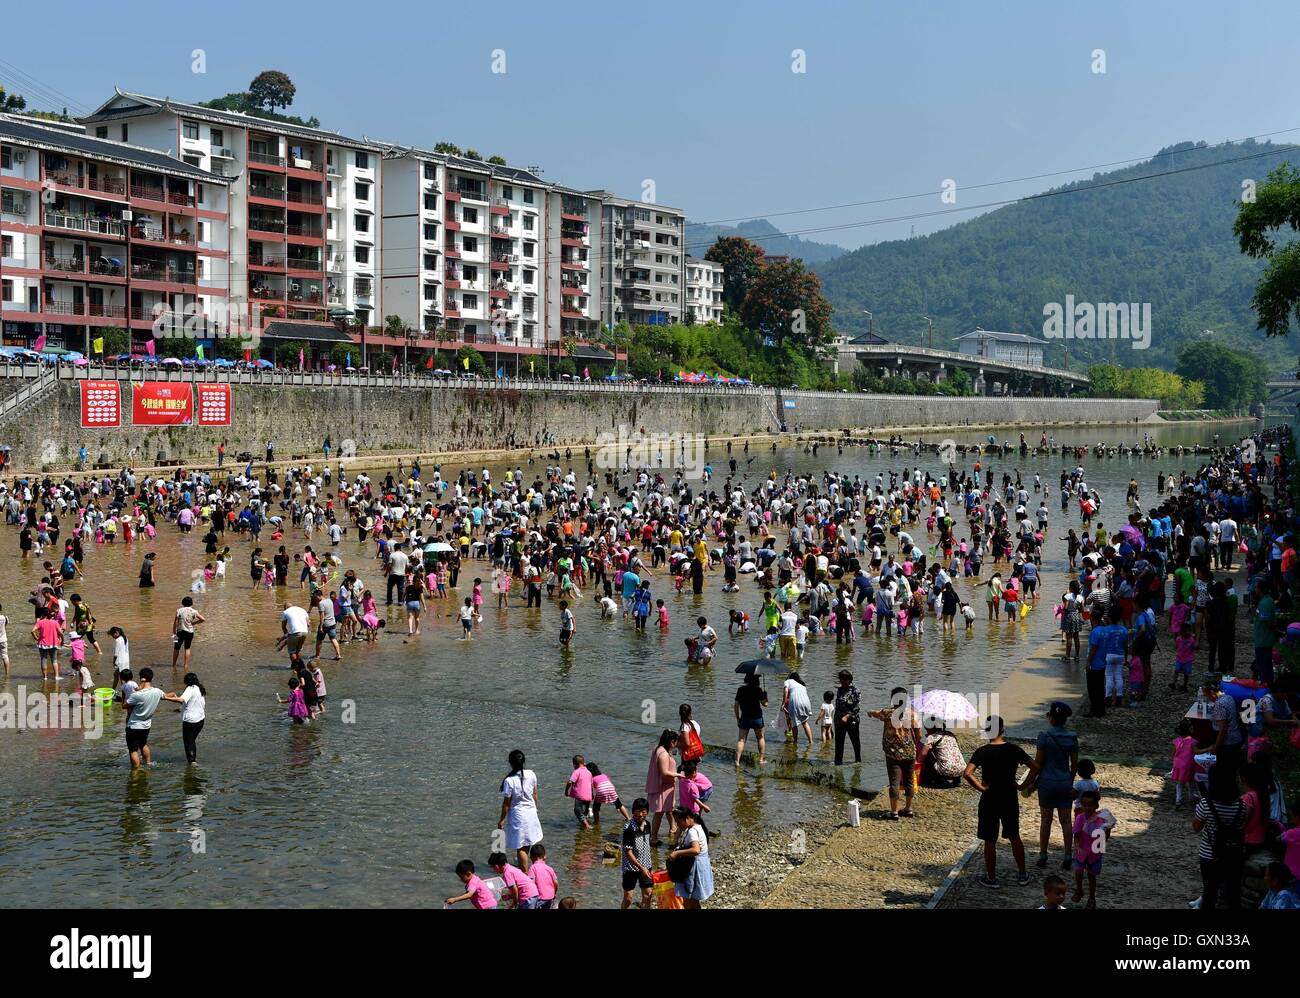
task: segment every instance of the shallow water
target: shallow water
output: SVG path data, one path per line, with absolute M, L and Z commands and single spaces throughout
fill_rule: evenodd
M 601 862 L 600 833 L 577 831 L 563 787 L 576 752 L 602 765 L 627 803 L 641 794 L 650 753 L 660 728 L 676 727 L 677 703 L 692 702 L 708 743 L 725 746 L 733 737 L 734 664 L 755 654 L 754 636 L 729 640 L 720 624 L 734 605 L 756 615 L 762 597 L 746 584 L 738 594 L 722 595 L 720 573 L 710 576 L 703 597 L 671 595 L 670 579 L 653 577 L 655 595 L 668 599 L 670 633 L 637 636 L 629 623 L 600 621 L 591 595 L 580 604 L 575 652 L 560 653 L 556 609 L 496 611 L 489 595 L 477 641 L 461 643 L 452 601 L 435 602 L 419 639 L 405 640 L 403 618 L 390 611 L 389 632 L 377 646 L 345 645 L 343 663 L 324 662 L 331 713 L 325 721 L 296 729 L 285 721 L 273 697 L 285 689 L 286 674 L 273 646 L 285 593 L 252 590 L 244 569 L 250 546 L 234 539 L 230 578 L 195 600 L 208 621 L 198 632 L 194 664 L 210 693 L 197 766 L 185 767 L 175 704 L 160 708 L 151 738 L 156 768 L 132 776 L 125 756 L 121 708 L 110 708 L 103 739 L 84 739 L 79 731 L 0 731 L 0 903 L 8 906 L 269 905 L 431 905 L 460 890 L 451 868 L 463 857 L 485 866 L 499 809 L 497 791 L 510 749 L 522 747 L 539 776 L 544 840 L 562 886 L 586 907 L 618 904 L 618 868 Z M 801 669 L 815 704 L 841 667 L 853 669 L 867 709 L 896 685 L 918 683 L 974 694 L 994 689 L 1027 653 L 1057 633 L 1050 607 L 1060 592 L 1064 527 L 1078 524 L 1074 508 L 1064 522 L 1054 493 L 1042 607 L 1022 623 L 976 624 L 973 633 L 944 637 L 932 617 L 920 642 L 864 637 L 851 647 L 813 639 Z M 133 667 L 154 666 L 159 686 L 180 691 L 180 673 L 170 670 L 171 615 L 204 559 L 200 536 L 165 527 L 151 547 L 159 552 L 156 590 L 134 587 L 146 544 L 91 546 L 79 590 L 96 612 L 101 646 L 115 622 L 130 635 Z M 709 821 L 722 851 L 736 832 L 788 827 L 826 799 L 824 789 L 749 768 L 736 773 L 727 757 L 714 755 L 703 767 L 716 785 Z M 8 615 L 13 673 L 3 689 L 41 689 L 25 598 L 40 579 L 39 561 L 19 563 L 15 529 L 0 532 L 0 598 Z M 753 447 L 749 482 L 769 469 L 832 469 L 865 476 L 912 465 L 911 452 L 871 457 L 864 448 L 779 451 Z M 1105 498 L 1101 521 L 1118 527 L 1127 480 L 1136 476 L 1150 505 L 1157 471 L 1196 466 L 1195 456 L 1179 460 L 1085 459 L 1089 480 Z M 712 670 L 686 669 L 682 643 L 700 612 L 723 634 Z M 864 765 L 845 774 L 855 785 L 877 787 L 882 781 L 876 723 L 863 719 Z M 1027 483 L 1038 470 L 1055 493 L 1061 458 L 992 460 L 994 475 L 1020 467 Z M 344 538 L 340 554 L 378 593 L 380 574 L 368 547 Z M 1140 441 L 1142 430 L 1088 430 L 1055 438 L 1082 443 Z M 1155 431 L 1168 443 L 1208 442 L 1215 429 L 1184 424 Z M 97 682 L 108 686 L 112 667 L 90 653 Z M 355 703 L 355 723 L 339 719 L 343 700 Z M 720 470 L 727 459 L 716 445 L 709 453 Z M 605 833 L 622 827 L 606 808 Z M 770 757 L 790 751 L 771 740 Z M 1220 428 L 1225 440 L 1244 430 Z

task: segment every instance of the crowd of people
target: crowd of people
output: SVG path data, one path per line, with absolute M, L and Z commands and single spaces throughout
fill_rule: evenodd
M 583 628 L 626 621 L 637 630 L 671 628 L 669 599 L 714 585 L 735 596 L 726 629 L 733 638 L 751 631 L 759 654 L 783 663 L 777 724 L 793 743 L 833 745 L 834 765 L 861 761 L 861 697 L 846 668 L 836 689 L 810 696 L 799 670 L 810 641 L 924 642 L 931 616 L 944 634 L 973 628 L 980 616 L 970 604 L 984 597 L 986 627 L 1013 624 L 1044 604 L 1043 552 L 1053 518 L 1080 520 L 1063 531 L 1069 585 L 1055 604 L 1065 658 L 1079 660 L 1085 630 L 1089 716 L 1143 702 L 1153 685 L 1152 654 L 1166 626 L 1178 651 L 1172 681 L 1186 681 L 1199 654 L 1210 670 L 1232 672 L 1238 595 L 1231 574 L 1242 557 L 1256 623 L 1252 675 L 1271 690 L 1263 726 L 1293 724 L 1294 679 L 1275 670 L 1278 614 L 1288 607 L 1297 554 L 1285 509 L 1289 480 L 1286 462 L 1247 464 L 1239 447 L 1208 448 L 1197 471 L 1155 475 L 1156 504 L 1144 510 L 1136 478 L 1109 529 L 1083 463 L 1092 456 L 1183 457 L 1183 449 L 1155 445 L 1059 447 L 1045 433 L 1033 448 L 1022 434 L 1018 445 L 992 441 L 926 469 L 934 450 L 918 442 L 837 440 L 915 461 L 868 478 L 833 471 L 751 474 L 750 444 L 732 447 L 696 481 L 673 471 L 675 454 L 660 455 L 658 467 L 599 468 L 590 450 L 504 470 L 423 468 L 417 459 L 374 477 L 325 460 L 279 471 L 269 463 L 211 470 L 15 478 L 0 497 L 23 559 L 42 559 L 42 581 L 30 596 L 42 678 L 59 682 L 62 654 L 80 677 L 88 647 L 101 654 L 94 614 L 76 589 L 86 552 L 101 544 L 142 544 L 139 587 L 157 585 L 153 540 L 162 529 L 200 535 L 204 559 L 173 618 L 173 665 L 182 692 L 164 693 L 150 668 L 134 676 L 122 623 L 110 628 L 114 694 L 126 705 L 127 746 L 133 766 L 149 766 L 148 730 L 161 700 L 181 702 L 186 758 L 194 763 L 207 693 L 190 665 L 204 620 L 193 597 L 237 582 L 230 562 L 246 557 L 249 586 L 279 593 L 280 639 L 290 670 L 284 717 L 299 726 L 327 715 L 322 653 L 340 662 L 350 641 L 374 645 L 389 625 L 415 640 L 431 605 L 458 619 L 463 640 L 474 641 L 486 608 L 552 613 L 560 655 L 575 655 Z M 891 820 L 915 816 L 918 786 L 954 787 L 964 779 L 981 794 L 979 836 L 987 842 L 985 886 L 997 887 L 995 840 L 1010 838 L 1020 878 L 1028 877 L 1013 795 L 1037 786 L 1043 813 L 1039 866 L 1045 865 L 1053 817 L 1060 819 L 1068 863 L 1094 899 L 1101 860 L 1071 849 L 1107 821 L 1065 732 L 1068 705 L 1053 705 L 1054 740 L 1040 740 L 1036 759 L 994 732 L 967 764 L 942 718 L 921 720 L 901 689 L 869 718 L 881 721 Z M 663 731 L 651 755 L 643 794 L 626 805 L 601 767 L 578 756 L 565 789 L 580 827 L 592 827 L 604 803 L 625 822 L 617 846 L 626 906 L 651 903 L 657 873 L 685 908 L 712 897 L 705 744 L 691 705 L 683 703 L 679 727 Z M 517 749 L 500 787 L 502 848 L 490 854 L 486 881 L 468 858 L 455 871 L 466 890 L 447 901 L 528 908 L 565 906 L 541 841 L 537 778 Z M 1267 751 L 1246 752 L 1249 737 L 1215 686 L 1213 746 L 1195 745 L 1196 767 L 1259 782 Z M 737 768 L 755 735 L 758 766 L 766 765 L 767 689 L 751 674 L 735 695 Z M 700 614 L 683 640 L 690 667 L 709 668 L 719 648 L 719 630 Z M 1054 482 L 1021 476 L 1014 459 L 1048 452 L 1073 460 Z M 1218 826 L 1211 794 L 1200 794 L 1196 820 Z M 1213 906 L 1217 885 L 1231 878 L 1210 872 L 1204 902 Z M 0 613 L 0 656 L 9 671 L 4 615 Z M 1272 430 L 1257 437 L 1260 447 L 1288 442 Z

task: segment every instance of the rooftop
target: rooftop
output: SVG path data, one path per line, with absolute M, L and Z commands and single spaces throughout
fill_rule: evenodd
M 216 175 L 184 162 L 173 156 L 150 149 L 116 141 L 91 137 L 62 127 L 45 125 L 20 116 L 0 114 L 0 138 L 15 143 L 50 151 L 76 154 L 132 167 L 142 167 L 180 177 L 212 183 L 229 184 L 230 178 Z
M 338 144 L 380 152 L 385 148 L 380 144 L 369 140 L 349 138 L 336 132 L 297 125 L 259 116 L 207 107 L 197 104 L 173 100 L 168 97 L 155 97 L 122 90 L 115 87 L 115 94 L 90 115 L 77 119 L 84 124 L 169 111 L 189 117 L 246 128 L 263 130 L 316 141 Z
M 978 329 L 958 337 L 954 337 L 955 342 L 975 338 L 979 338 L 1001 342 L 1024 343 L 1047 345 L 1047 340 L 1023 334 Z

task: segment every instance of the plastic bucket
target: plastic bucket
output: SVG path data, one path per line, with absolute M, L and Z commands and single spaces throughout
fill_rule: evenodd
M 102 687 L 93 689 L 93 697 L 98 701 L 106 704 L 112 702 L 115 697 L 115 690 L 107 687 Z

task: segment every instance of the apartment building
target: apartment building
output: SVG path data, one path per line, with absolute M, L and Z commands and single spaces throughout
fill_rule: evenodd
M 573 352 L 578 361 L 610 358 L 608 352 L 587 345 L 599 334 L 601 323 L 599 292 L 599 255 L 603 240 L 602 198 L 599 192 L 583 192 L 556 185 L 549 192 L 544 253 L 547 268 L 546 285 L 546 328 L 548 341 L 584 341 L 584 347 Z
M 602 320 L 609 325 L 625 321 L 632 324 L 668 324 L 682 321 L 685 312 L 686 280 L 685 213 L 677 209 L 618 197 L 608 192 L 592 192 L 603 204 L 603 240 L 601 244 L 600 291 Z
M 686 319 L 689 324 L 721 323 L 723 308 L 724 268 L 722 264 L 695 257 L 687 256 L 686 261 Z
M 87 135 L 82 129 L 0 114 L 0 321 L 5 345 L 31 347 L 43 335 L 47 346 L 89 353 L 97 330 L 107 327 L 129 328 L 135 349 L 143 351 L 156 315 L 168 312 L 199 317 L 215 335 L 224 323 L 230 286 L 229 180 L 154 149 Z
M 325 131 L 116 89 L 115 95 L 82 121 L 90 134 L 157 149 L 187 164 L 230 178 L 229 223 L 231 232 L 230 295 L 232 303 L 249 308 L 257 304 L 264 321 L 278 320 L 271 335 L 328 341 L 346 339 L 333 325 L 334 319 L 349 318 L 363 326 L 380 323 L 378 266 L 381 249 L 381 145 Z

